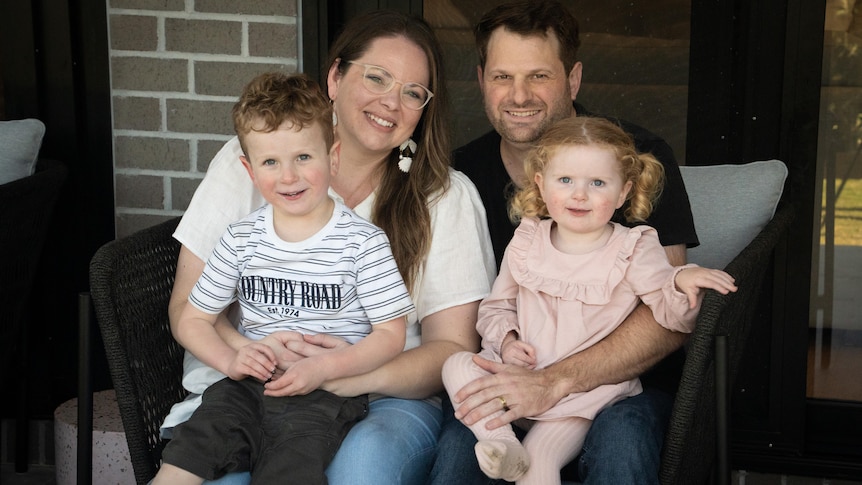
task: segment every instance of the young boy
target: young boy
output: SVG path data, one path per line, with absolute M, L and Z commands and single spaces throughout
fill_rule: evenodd
M 178 426 L 163 453 L 163 464 L 153 483 L 197 484 L 232 471 L 251 471 L 253 483 L 326 483 L 324 471 L 350 427 L 367 413 L 367 396 L 343 398 L 318 388 L 327 380 L 369 372 L 399 354 L 405 345 L 405 315 L 414 309 L 383 232 L 328 196 L 330 178 L 338 171 L 338 157 L 333 132 L 331 107 L 318 86 L 305 77 L 271 73 L 258 76 L 247 85 L 233 110 L 234 125 L 243 151 L 242 162 L 267 204 L 228 228 L 212 254 L 173 331 L 176 340 L 200 360 L 228 376 L 204 392 L 201 405 L 188 421 Z M 275 337 L 265 338 L 278 330 L 283 340 L 323 332 L 343 337 L 354 345 L 306 358 L 287 359 Z M 242 332 L 255 341 L 235 352 L 215 331 L 216 316 L 235 300 L 240 303 Z M 290 381 L 287 397 L 267 396 L 264 381 L 283 371 L 278 378 Z

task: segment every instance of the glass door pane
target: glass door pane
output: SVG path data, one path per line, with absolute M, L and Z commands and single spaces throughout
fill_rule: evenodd
M 814 240 L 809 337 L 807 396 L 811 398 L 862 402 L 862 380 L 858 377 L 862 364 L 862 57 L 862 3 L 855 5 L 856 0 L 828 0 L 823 62 L 817 172 L 818 191 L 813 232 Z

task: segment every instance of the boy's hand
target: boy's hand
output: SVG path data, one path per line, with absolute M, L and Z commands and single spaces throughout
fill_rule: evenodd
M 309 357 L 293 363 L 279 376 L 274 380 L 265 384 L 265 389 L 264 394 L 268 396 L 282 396 L 305 395 L 316 389 L 319 389 L 328 376 L 320 358 Z
M 675 284 L 679 290 L 687 295 L 690 304 L 690 308 L 695 308 L 698 303 L 698 299 L 701 289 L 710 288 L 722 294 L 726 294 L 737 291 L 734 278 L 724 271 L 698 267 L 694 267 L 680 270 L 675 279 Z
M 241 380 L 247 377 L 252 377 L 264 382 L 270 379 L 275 371 L 277 366 L 275 355 L 273 351 L 268 345 L 257 342 L 253 342 L 240 348 L 228 367 L 227 376 L 234 380 Z
M 531 345 L 523 341 L 516 338 L 509 339 L 507 335 L 501 347 L 501 356 L 503 363 L 508 364 L 516 365 L 530 369 L 534 369 L 536 365 L 536 355 L 535 348 Z

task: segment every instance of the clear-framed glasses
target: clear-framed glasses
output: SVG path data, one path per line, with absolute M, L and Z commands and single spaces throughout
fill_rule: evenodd
M 433 93 L 426 87 L 418 83 L 406 83 L 397 80 L 386 70 L 379 66 L 365 64 L 353 61 L 347 61 L 347 63 L 356 65 L 364 68 L 363 78 L 363 85 L 369 91 L 375 94 L 385 94 L 392 90 L 396 83 L 401 85 L 401 102 L 406 107 L 415 110 L 420 110 L 425 107 L 433 96 Z

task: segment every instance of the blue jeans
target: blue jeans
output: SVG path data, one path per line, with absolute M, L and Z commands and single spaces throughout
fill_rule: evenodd
M 582 451 L 578 458 L 563 470 L 563 479 L 569 481 L 582 481 L 583 485 L 598 484 L 657 484 L 663 440 L 673 403 L 673 396 L 660 390 L 645 388 L 642 394 L 619 401 L 597 415 L 588 434 Z M 455 483 L 469 485 L 485 485 L 491 483 L 506 483 L 489 479 L 479 470 L 473 447 L 477 441 L 470 431 L 453 417 L 451 406 L 444 405 L 445 416 L 439 443 L 438 456 L 428 483 L 432 485 L 443 485 Z
M 673 396 L 657 389 L 645 388 L 642 394 L 622 400 L 601 412 L 596 418 L 586 438 L 583 450 L 577 460 L 578 475 L 584 485 L 599 484 L 658 484 L 658 478 L 663 441 L 673 403 Z
M 448 396 L 444 396 L 443 401 L 443 422 L 438 443 L 437 456 L 427 482 L 428 485 L 449 485 L 453 484 L 466 485 L 489 485 L 502 482 L 487 477 L 480 469 L 475 455 L 474 446 L 477 441 L 475 437 L 469 429 L 454 417 L 454 409 Z
M 377 485 L 382 484 L 405 485 L 423 484 L 430 471 L 436 451 L 438 437 L 442 421 L 442 411 L 424 401 L 393 398 L 381 398 L 370 403 L 368 416 L 351 429 L 326 471 L 330 485 Z M 248 472 L 229 474 L 216 481 L 207 481 L 203 483 L 222 485 L 249 485 L 251 478 Z

